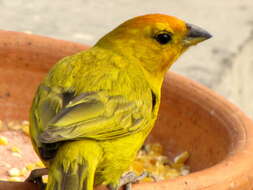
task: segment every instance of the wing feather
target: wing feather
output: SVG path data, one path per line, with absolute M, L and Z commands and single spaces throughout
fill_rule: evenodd
M 61 141 L 82 139 L 83 138 L 88 138 L 98 140 L 105 140 L 112 139 L 131 134 L 145 127 L 147 122 L 147 117 L 137 102 L 127 100 L 127 98 L 120 96 L 111 96 L 104 91 L 98 92 L 90 92 L 81 94 L 75 97 L 51 119 L 43 129 L 43 132 L 39 136 L 40 143 L 53 143 Z

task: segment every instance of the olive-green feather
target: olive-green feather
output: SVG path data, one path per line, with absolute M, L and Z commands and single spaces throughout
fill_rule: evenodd
M 41 143 L 51 143 L 68 140 L 76 140 L 85 138 L 99 140 L 109 140 L 130 134 L 138 131 L 147 126 L 147 120 L 149 119 L 142 110 L 138 108 L 137 103 L 133 101 L 128 101 L 124 96 L 109 96 L 106 91 L 84 93 L 74 98 L 47 123 L 39 137 Z

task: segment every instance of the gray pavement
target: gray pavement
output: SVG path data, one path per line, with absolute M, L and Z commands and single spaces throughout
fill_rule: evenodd
M 253 117 L 253 104 L 251 98 L 253 94 L 253 0 L 156 0 L 77 0 L 68 1 L 60 0 L 0 0 L 0 29 L 8 30 L 21 31 L 74 41 L 92 45 L 103 35 L 125 20 L 135 16 L 150 13 L 163 13 L 173 15 L 200 26 L 206 29 L 212 33 L 214 37 L 206 42 L 198 46 L 191 49 L 180 58 L 172 69 L 177 72 L 189 77 L 211 88 L 232 101 Z

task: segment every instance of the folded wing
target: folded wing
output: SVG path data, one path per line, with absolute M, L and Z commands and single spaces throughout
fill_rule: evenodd
M 142 102 L 130 101 L 126 98 L 120 95 L 115 96 L 111 96 L 105 91 L 83 93 L 76 96 L 70 97 L 66 105 L 62 105 L 64 101 L 60 101 L 63 108 L 47 121 L 41 122 L 45 124 L 39 136 L 39 141 L 42 143 L 52 143 L 69 140 L 76 140 L 84 138 L 99 140 L 107 140 L 116 138 L 134 133 L 142 129 L 147 125 L 148 117 L 143 110 L 142 105 L 141 107 Z M 42 110 L 45 112 L 55 112 L 53 110 L 61 106 L 54 105 L 56 101 L 48 96 L 41 105 L 47 105 L 43 106 L 48 110 Z

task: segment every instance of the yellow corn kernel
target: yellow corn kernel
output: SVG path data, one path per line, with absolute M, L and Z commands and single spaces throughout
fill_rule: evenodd
M 0 136 L 0 145 L 7 145 L 8 143 L 8 139 L 6 137 L 2 136 Z
M 29 121 L 25 120 L 23 120 L 21 124 L 21 125 L 25 125 L 29 126 Z
M 183 167 L 184 167 L 184 163 L 172 163 L 171 166 L 173 168 L 179 170 Z
M 180 173 L 175 169 L 171 169 L 167 171 L 165 175 L 165 179 L 170 179 L 180 176 Z
M 26 169 L 28 169 L 30 171 L 34 170 L 36 168 L 35 164 L 28 164 L 27 166 L 26 164 Z
M 36 166 L 42 168 L 46 167 L 45 166 L 42 161 L 39 161 L 35 163 Z
M 139 161 L 134 161 L 131 167 L 131 169 L 137 173 L 137 174 L 141 174 L 143 172 L 144 168 L 143 163 Z
M 29 122 L 27 121 L 23 121 L 21 125 L 21 129 L 23 132 L 24 133 L 29 136 Z
M 180 174 L 183 176 L 188 175 L 190 172 L 189 168 L 183 168 L 182 170 L 181 168 Z
M 20 171 L 20 176 L 27 176 L 28 171 L 29 172 L 27 168 L 22 168 Z
M 190 156 L 188 152 L 186 151 L 182 153 L 174 158 L 174 162 L 177 163 L 184 163 L 189 157 Z
M 23 179 L 19 177 L 11 177 L 7 180 L 10 181 L 15 182 L 19 182 L 23 181 Z
M 42 179 L 44 183 L 48 183 L 48 176 L 43 176 Z
M 7 127 L 8 129 L 17 130 L 20 128 L 20 125 L 16 123 L 18 122 L 13 121 L 11 121 L 7 123 Z
M 22 158 L 22 155 L 20 153 L 16 152 L 12 152 L 12 155 L 19 158 Z
M 12 149 L 11 150 L 12 152 L 21 153 L 21 151 L 18 147 L 14 146 L 10 148 Z
M 156 154 L 162 154 L 163 150 L 162 146 L 158 143 L 155 143 L 151 145 L 151 151 Z
M 20 175 L 20 170 L 17 168 L 13 168 L 8 171 L 9 176 L 14 177 L 19 177 Z

